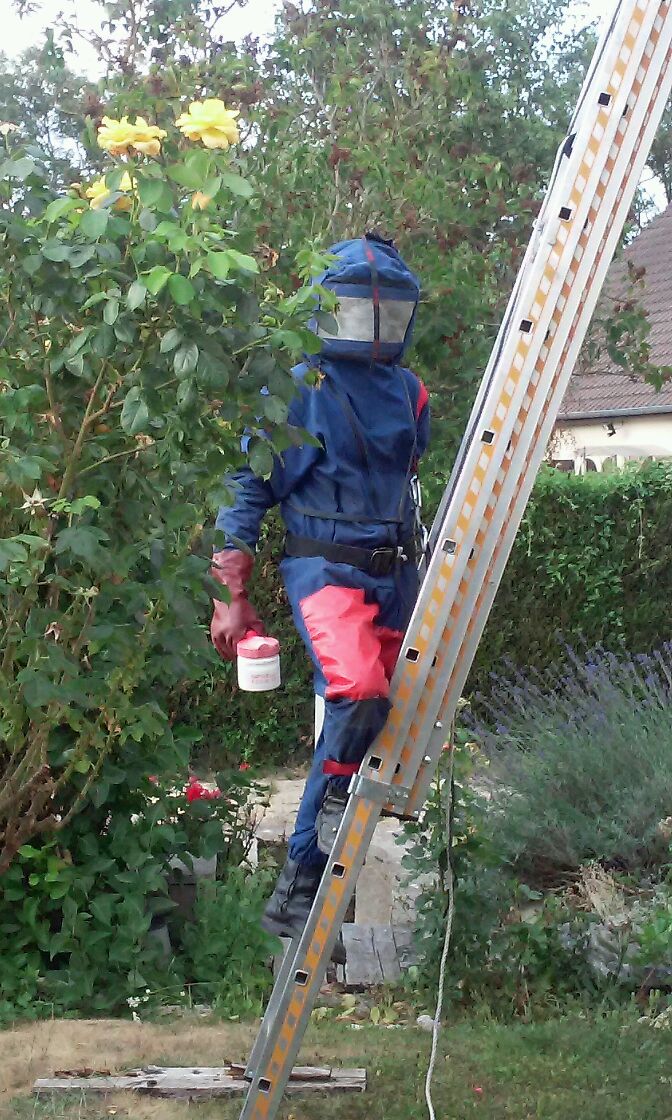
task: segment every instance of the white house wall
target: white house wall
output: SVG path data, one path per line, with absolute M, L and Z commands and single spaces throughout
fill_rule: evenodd
M 672 457 L 672 413 L 607 420 L 559 422 L 549 446 L 548 459 L 555 463 L 567 463 L 573 459 L 576 473 L 584 473 L 586 469 L 602 470 L 605 460 L 615 460 L 618 467 L 629 459 L 641 459 L 646 457 L 663 458 Z

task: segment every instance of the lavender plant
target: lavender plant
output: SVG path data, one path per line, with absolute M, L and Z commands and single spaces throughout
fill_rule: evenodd
M 489 820 L 516 871 L 530 882 L 557 880 L 591 860 L 627 872 L 646 870 L 659 875 L 670 861 L 669 841 L 663 822 L 672 812 L 672 644 L 650 654 L 611 653 L 600 647 L 579 654 L 568 647 L 564 664 L 540 674 L 511 670 L 507 678 L 495 678 L 490 696 L 477 696 L 472 728 L 488 756 L 495 791 Z

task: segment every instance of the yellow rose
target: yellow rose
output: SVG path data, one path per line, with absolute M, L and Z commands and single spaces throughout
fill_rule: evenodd
M 212 200 L 212 196 L 209 196 L 200 191 L 196 191 L 193 195 L 191 201 L 191 205 L 194 210 L 205 210 Z
M 187 138 L 194 141 L 201 140 L 206 147 L 212 149 L 220 148 L 224 149 L 239 141 L 240 137 L 235 118 L 239 115 L 238 111 L 227 110 L 220 99 L 207 99 L 201 102 L 191 102 L 188 113 L 183 114 L 176 120 L 176 125 Z
M 137 117 L 135 124 L 135 136 L 132 142 L 132 146 L 134 150 L 143 154 L 151 156 L 159 156 L 161 149 L 160 140 L 167 135 L 166 131 L 155 125 L 151 125 L 142 117 Z
M 137 117 L 135 124 L 130 123 L 127 116 L 123 116 L 119 121 L 105 116 L 98 131 L 98 144 L 112 155 L 128 155 L 131 151 L 151 156 L 156 156 L 160 154 L 161 148 L 160 140 L 168 134 L 164 130 L 155 125 L 151 125 L 142 117 Z
M 113 155 L 120 155 L 127 154 L 133 142 L 136 132 L 135 126 L 130 123 L 127 116 L 123 116 L 120 121 L 107 117 L 102 117 L 102 123 L 98 130 L 98 142 L 100 147 Z
M 100 209 L 105 205 L 112 192 L 107 186 L 104 177 L 95 181 L 85 192 L 86 197 L 90 199 L 90 209 Z M 126 192 L 132 191 L 133 185 L 129 172 L 124 172 L 119 185 L 119 191 Z M 115 201 L 113 209 L 124 211 L 132 210 L 132 202 L 130 198 L 122 197 Z

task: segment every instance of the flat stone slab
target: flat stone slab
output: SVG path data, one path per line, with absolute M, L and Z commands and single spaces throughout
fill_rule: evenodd
M 347 989 L 353 990 L 398 983 L 403 973 L 415 960 L 411 927 L 393 927 L 388 925 L 352 923 L 343 925 L 342 932 L 346 955 L 346 963 L 344 967 L 344 982 Z

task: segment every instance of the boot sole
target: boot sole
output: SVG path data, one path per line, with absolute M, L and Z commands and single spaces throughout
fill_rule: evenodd
M 294 940 L 300 938 L 304 928 L 297 930 L 279 921 L 264 915 L 261 920 L 261 926 L 269 934 L 282 938 Z M 332 952 L 331 957 L 332 962 L 339 965 L 345 965 L 346 961 L 346 956 L 344 947 L 341 943 L 337 942 Z

